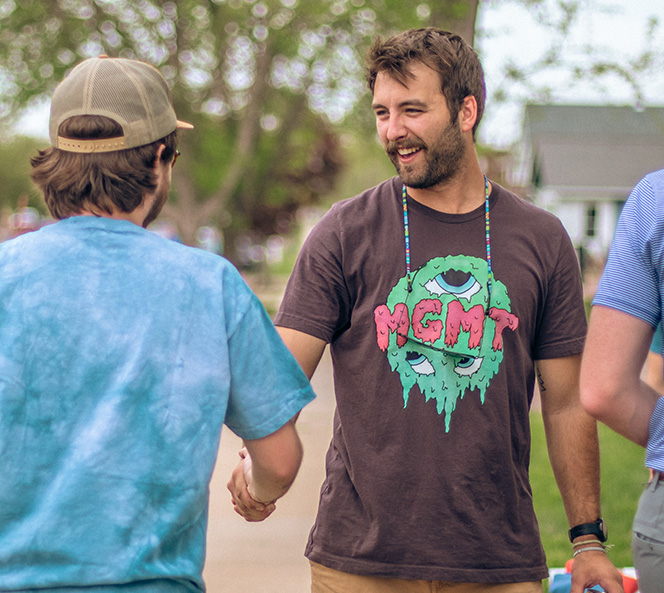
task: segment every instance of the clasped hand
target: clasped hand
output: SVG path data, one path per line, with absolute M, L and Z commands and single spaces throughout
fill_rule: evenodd
M 251 458 L 246 448 L 239 450 L 240 461 L 233 471 L 230 479 L 227 485 L 232 497 L 232 502 L 235 512 L 242 516 L 247 522 L 259 522 L 264 520 L 272 514 L 276 509 L 274 501 L 265 503 L 257 501 L 252 494 L 253 490 L 252 473 L 251 469 L 252 465 Z

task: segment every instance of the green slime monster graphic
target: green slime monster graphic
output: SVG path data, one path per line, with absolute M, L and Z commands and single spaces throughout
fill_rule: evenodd
M 519 321 L 510 311 L 510 302 L 505 285 L 494 279 L 491 285 L 490 304 L 487 286 L 488 268 L 485 260 L 467 256 L 449 256 L 432 259 L 413 274 L 411 293 L 408 289 L 408 278 L 402 278 L 388 295 L 387 304 L 377 307 L 374 313 L 379 347 L 387 353 L 389 364 L 399 375 L 403 389 L 404 408 L 407 404 L 411 390 L 416 384 L 426 400 L 435 399 L 437 412 L 445 415 L 445 430 L 449 433 L 451 416 L 457 404 L 467 391 L 478 390 L 482 404 L 491 378 L 496 374 L 503 359 L 502 334 L 505 329 L 516 330 Z

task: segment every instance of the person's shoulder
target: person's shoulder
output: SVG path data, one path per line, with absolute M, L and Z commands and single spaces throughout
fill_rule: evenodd
M 321 217 L 307 237 L 306 244 L 318 240 L 327 243 L 341 240 L 342 236 L 347 237 L 355 235 L 362 228 L 366 229 L 369 220 L 373 228 L 380 224 L 382 219 L 390 209 L 388 204 L 392 203 L 395 208 L 399 207 L 401 184 L 398 177 L 393 177 L 352 197 L 335 202 L 330 207 Z
M 22 258 L 29 258 L 33 253 L 38 259 L 43 260 L 55 255 L 54 249 L 60 240 L 57 234 L 57 222 L 54 224 L 48 224 L 43 226 L 36 230 L 8 237 L 0 242 L 0 252 L 9 253 L 20 253 Z
M 639 182 L 635 186 L 631 193 L 631 197 L 634 199 L 650 199 L 653 201 L 660 200 L 664 200 L 664 169 L 660 169 L 649 173 L 643 176 Z
M 398 177 L 393 177 L 352 197 L 334 203 L 329 211 L 338 216 L 351 217 L 352 220 L 358 213 L 373 210 L 384 208 L 386 200 L 390 197 L 399 197 L 401 189 L 401 182 Z
M 650 172 L 642 178 L 641 182 L 648 181 L 651 185 L 656 186 L 660 188 L 664 188 L 664 169 L 654 171 Z
M 160 237 L 156 237 L 155 241 L 159 240 L 161 247 L 156 259 L 163 257 L 164 270 L 173 278 L 177 278 L 184 285 L 194 287 L 197 293 L 211 302 L 218 302 L 233 310 L 239 315 L 243 314 L 257 298 L 240 271 L 233 262 L 222 255 Z M 220 295 L 224 297 L 220 301 L 216 300 Z
M 155 239 L 160 242 L 160 248 L 171 253 L 175 258 L 179 260 L 184 269 L 191 269 L 192 273 L 199 269 L 206 269 L 215 271 L 222 271 L 233 276 L 239 273 L 231 261 L 230 261 L 222 255 L 196 247 L 161 237 Z

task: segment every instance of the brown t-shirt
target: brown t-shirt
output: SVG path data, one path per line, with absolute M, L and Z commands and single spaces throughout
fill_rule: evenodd
M 535 381 L 533 360 L 576 355 L 582 350 L 586 327 L 579 270 L 575 252 L 560 221 L 495 184 L 490 195 L 490 242 L 493 276 L 489 295 L 484 206 L 464 215 L 443 214 L 408 199 L 413 290 L 407 288 L 401 180 L 394 178 L 354 198 L 335 204 L 307 238 L 292 275 L 275 324 L 305 332 L 331 343 L 337 404 L 332 442 L 327 455 L 327 474 L 321 493 L 319 512 L 306 549 L 308 559 L 345 572 L 410 579 L 488 582 L 534 581 L 548 576 L 533 509 L 528 474 L 530 451 L 529 411 Z

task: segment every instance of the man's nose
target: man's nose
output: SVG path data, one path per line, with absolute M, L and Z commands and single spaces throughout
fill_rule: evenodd
M 395 141 L 404 138 L 407 134 L 407 129 L 404 124 L 403 119 L 399 114 L 395 114 L 390 117 L 387 123 L 386 132 L 386 137 L 388 141 Z

